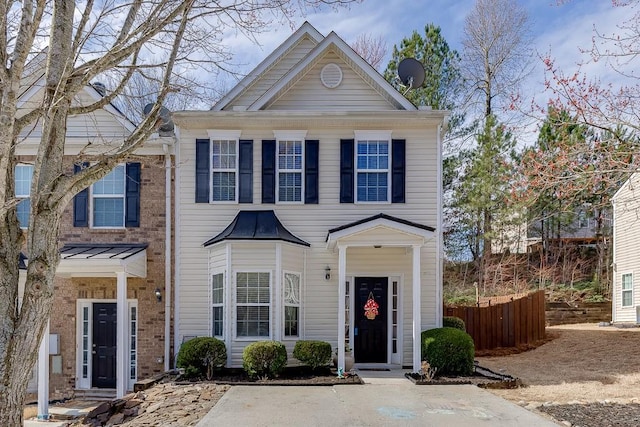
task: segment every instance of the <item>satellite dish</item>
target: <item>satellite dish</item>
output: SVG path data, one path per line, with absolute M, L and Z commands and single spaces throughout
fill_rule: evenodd
M 425 71 L 423 65 L 419 61 L 414 58 L 405 58 L 399 63 L 398 70 L 398 75 L 403 85 L 407 87 L 407 91 L 414 88 L 420 87 L 424 83 L 425 77 Z
M 171 112 L 165 107 L 161 105 L 158 116 L 160 119 L 162 124 L 159 128 L 159 132 L 172 132 L 174 129 L 174 124 L 171 118 Z M 143 114 L 148 115 L 155 104 L 153 103 L 148 103 L 143 109 Z

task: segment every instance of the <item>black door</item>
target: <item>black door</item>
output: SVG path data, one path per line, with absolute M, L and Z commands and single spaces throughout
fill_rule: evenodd
M 354 335 L 354 359 L 356 363 L 387 363 L 387 298 L 388 278 L 359 277 L 355 279 L 355 289 L 356 293 L 354 311 L 355 316 Z
M 116 388 L 116 333 L 117 305 L 114 303 L 93 303 L 93 323 L 92 334 L 93 338 L 92 349 L 92 388 Z

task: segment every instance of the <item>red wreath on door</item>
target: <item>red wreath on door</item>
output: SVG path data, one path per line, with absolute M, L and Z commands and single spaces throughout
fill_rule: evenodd
M 365 316 L 366 318 L 370 320 L 374 320 L 376 318 L 379 313 L 378 311 L 379 305 L 375 300 L 373 295 L 371 291 L 370 293 L 368 299 L 364 306 Z

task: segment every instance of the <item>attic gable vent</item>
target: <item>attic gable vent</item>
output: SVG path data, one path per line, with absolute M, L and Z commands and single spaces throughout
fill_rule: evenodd
M 329 63 L 322 68 L 320 76 L 322 84 L 326 87 L 330 89 L 336 88 L 340 85 L 343 76 L 341 68 L 337 64 L 333 63 Z

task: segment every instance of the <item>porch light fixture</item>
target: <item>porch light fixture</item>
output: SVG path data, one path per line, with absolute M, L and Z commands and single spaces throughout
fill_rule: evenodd
M 162 300 L 162 294 L 160 289 L 158 288 L 156 288 L 154 292 L 155 296 L 157 300 L 157 302 L 161 302 Z
M 331 269 L 328 265 L 325 269 L 325 280 L 330 280 L 331 278 Z

